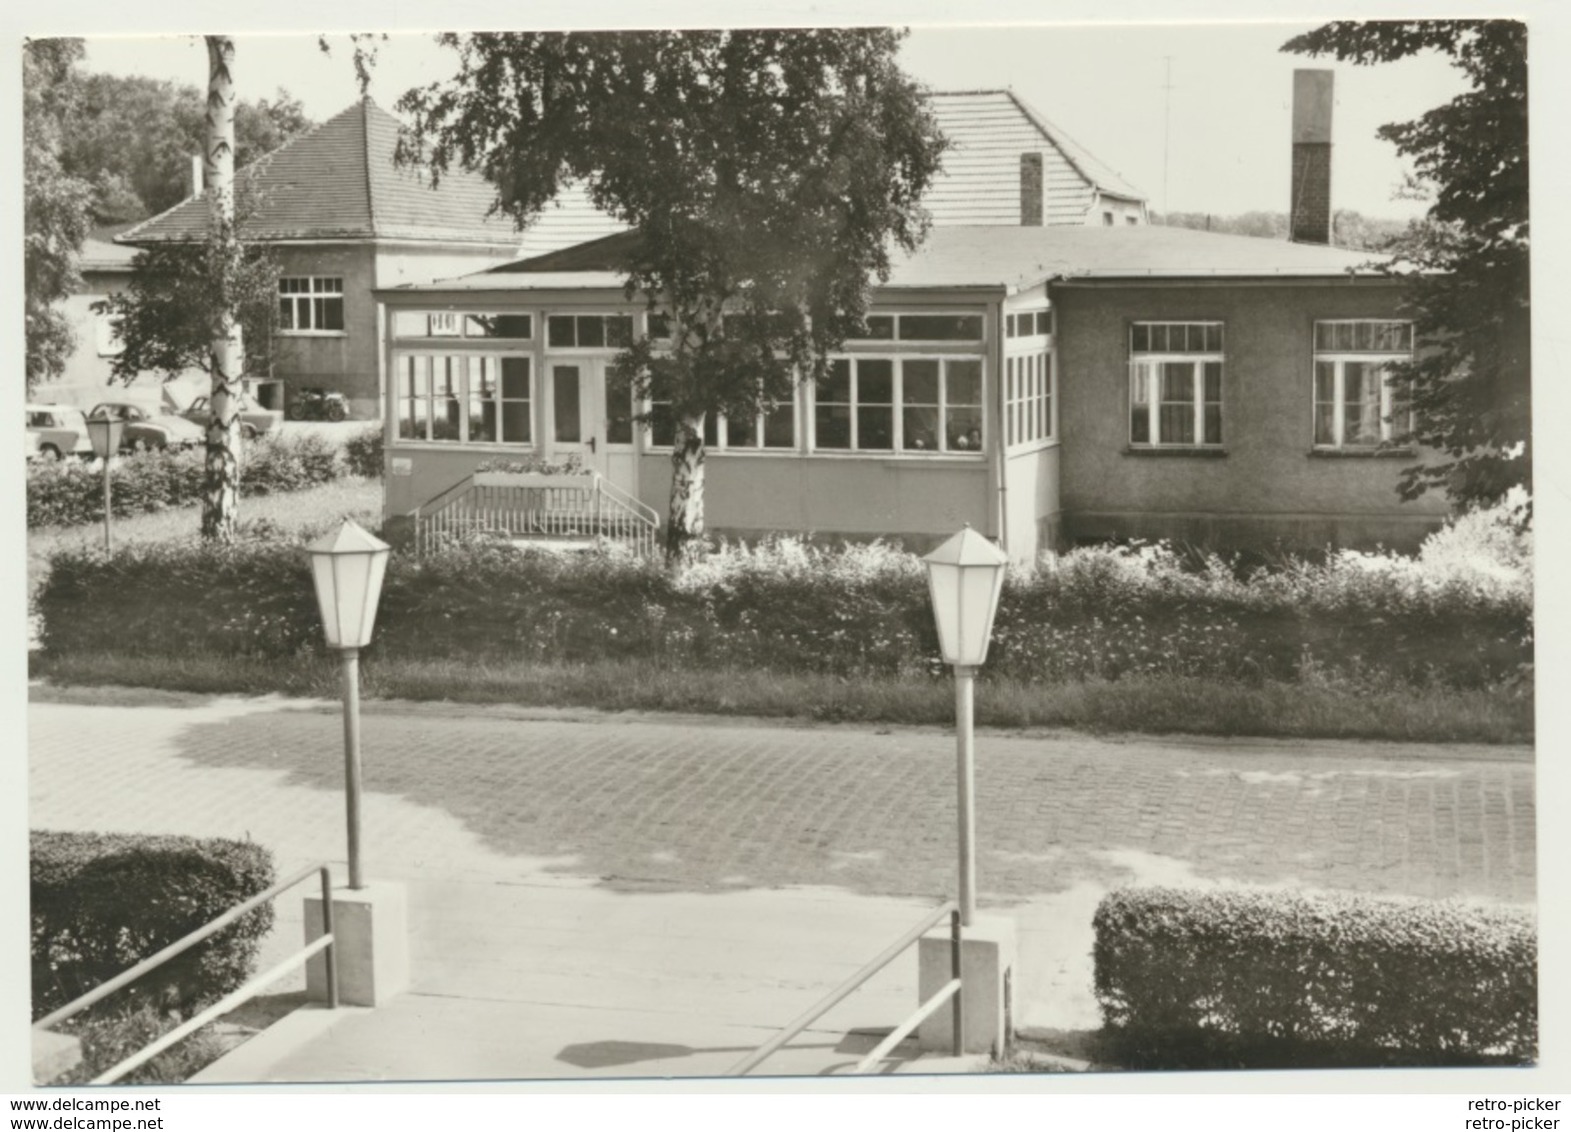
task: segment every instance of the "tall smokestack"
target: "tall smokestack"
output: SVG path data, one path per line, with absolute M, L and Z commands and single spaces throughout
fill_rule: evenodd
M 1331 70 L 1299 69 L 1294 71 L 1291 200 L 1289 232 L 1291 241 L 1329 245 L 1331 241 L 1331 174 L 1333 75 Z
M 191 197 L 197 197 L 203 192 L 204 168 L 202 156 L 193 154 L 190 158 L 191 186 Z

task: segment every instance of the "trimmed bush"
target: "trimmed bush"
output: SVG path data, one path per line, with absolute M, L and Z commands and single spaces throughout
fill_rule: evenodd
M 746 669 L 844 676 L 942 675 L 924 574 L 917 558 L 880 544 L 825 551 L 782 539 L 756 548 L 729 547 L 675 571 L 616 552 L 563 556 L 484 544 L 459 546 L 421 558 L 395 552 L 388 567 L 371 654 L 408 659 L 566 663 L 642 659 L 700 670 Z M 1420 569 L 1378 572 L 1334 562 L 1238 579 L 1220 564 L 1200 573 L 1184 572 L 1166 551 L 1079 550 L 1035 571 L 1012 571 L 1006 584 L 985 677 L 1032 683 L 1145 676 L 1311 683 L 1368 694 L 1410 687 L 1531 689 L 1522 676 L 1532 659 L 1530 597 L 1431 577 Z M 128 655 L 186 656 L 217 652 L 282 659 L 314 647 L 319 632 L 306 568 L 297 549 L 272 545 L 205 546 L 194 543 L 121 547 L 110 559 L 94 548 L 58 551 L 36 599 L 45 651 L 53 657 L 101 653 L 103 624 L 115 624 L 115 650 Z
M 370 479 L 381 479 L 384 474 L 384 440 L 382 427 L 378 425 L 350 437 L 346 442 L 344 452 L 346 463 L 349 473 Z
M 241 470 L 241 495 L 252 496 L 296 491 L 337 480 L 349 470 L 333 443 L 317 434 L 304 434 L 286 437 L 266 435 L 244 446 Z M 202 499 L 205 453 L 199 449 L 175 453 L 149 452 L 118 458 L 111 470 L 111 491 L 114 514 L 121 517 L 191 504 Z M 36 462 L 28 466 L 27 527 L 66 526 L 103 521 L 102 470 L 78 461 Z
M 1094 917 L 1095 989 L 1113 1056 L 1127 1067 L 1151 1069 L 1420 1066 L 1527 1063 L 1535 1060 L 1537 1047 L 1537 952 L 1534 919 L 1523 911 L 1461 904 L 1256 890 L 1195 891 L 1155 888 L 1117 890 L 1103 899 Z
M 99 985 L 270 886 L 275 881 L 271 852 L 253 843 L 222 839 L 34 831 L 31 836 L 31 908 L 32 1016 L 37 1019 Z M 115 1015 L 143 1007 L 187 1016 L 242 985 L 252 972 L 260 941 L 273 924 L 273 908 L 266 904 L 106 1000 L 101 1010 Z

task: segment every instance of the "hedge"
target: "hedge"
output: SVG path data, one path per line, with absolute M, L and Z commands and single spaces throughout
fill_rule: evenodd
M 918 559 L 877 544 L 827 553 L 785 541 L 746 551 L 734 548 L 676 572 L 625 555 L 521 553 L 508 546 L 471 545 L 419 558 L 395 551 L 387 570 L 374 643 L 367 657 L 582 662 L 600 659 L 647 659 L 706 671 L 742 667 L 771 671 L 890 676 L 942 673 L 926 584 Z M 1514 591 L 1498 593 L 1453 581 L 1375 576 L 1328 566 L 1250 578 L 1133 568 L 1110 551 L 1080 550 L 1065 556 L 1054 569 L 1012 573 L 1005 586 L 986 674 L 1035 682 L 1156 674 L 1246 680 L 1339 681 L 1359 691 L 1414 684 L 1490 688 L 1521 679 L 1532 658 L 1531 601 Z M 102 652 L 104 623 L 115 625 L 114 648 L 124 655 L 181 656 L 214 652 L 279 659 L 315 649 L 320 633 L 309 580 L 299 548 L 244 541 L 228 547 L 192 543 L 122 546 L 110 559 L 94 548 L 57 551 L 36 598 L 44 650 L 53 656 Z
M 333 481 L 354 470 L 329 440 L 314 434 L 285 437 L 264 436 L 246 445 L 242 457 L 240 487 L 242 495 L 261 495 L 295 491 Z M 205 452 L 198 449 L 175 453 L 150 451 L 116 459 L 111 468 L 111 493 L 114 515 L 125 516 L 186 505 L 202 499 Z M 81 524 L 103 520 L 102 467 L 75 461 L 29 463 L 27 490 L 27 527 Z M 354 468 L 365 455 L 356 450 Z M 380 453 L 375 457 L 379 475 Z
M 1094 916 L 1095 985 L 1111 1056 L 1127 1067 L 1149 1069 L 1425 1066 L 1532 1063 L 1537 1051 L 1537 946 L 1532 914 L 1504 907 L 1259 890 L 1190 891 L 1154 888 L 1117 890 L 1104 898 Z
M 270 886 L 275 878 L 271 853 L 257 844 L 225 839 L 36 831 L 31 834 L 31 914 L 32 1016 L 37 1019 L 99 985 Z M 273 927 L 273 908 L 265 904 L 105 1001 L 105 1011 L 132 1012 L 146 1005 L 187 1016 L 241 986 L 252 972 L 261 938 Z

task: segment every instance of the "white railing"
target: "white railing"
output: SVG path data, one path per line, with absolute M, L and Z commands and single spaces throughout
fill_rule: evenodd
M 535 540 L 587 545 L 599 540 L 625 544 L 639 554 L 653 554 L 659 522 L 657 512 L 597 474 L 554 474 L 510 472 L 476 472 L 413 511 L 416 552 L 423 554 L 460 540 L 489 537 L 519 542 Z

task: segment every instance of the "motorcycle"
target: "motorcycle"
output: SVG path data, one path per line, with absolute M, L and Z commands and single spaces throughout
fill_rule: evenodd
M 345 394 L 316 387 L 301 388 L 296 397 L 288 405 L 286 414 L 291 421 L 316 420 L 342 421 L 349 416 L 349 403 Z

